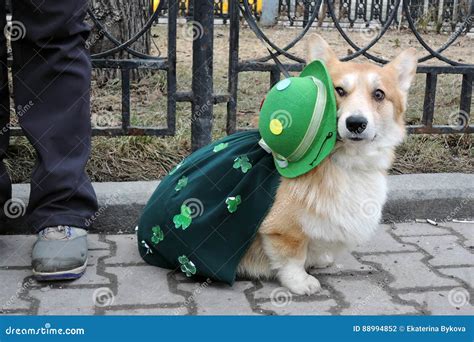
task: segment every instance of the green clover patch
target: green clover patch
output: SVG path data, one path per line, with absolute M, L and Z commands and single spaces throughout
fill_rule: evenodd
M 158 225 L 153 227 L 152 228 L 152 232 L 153 234 L 151 238 L 151 242 L 156 245 L 160 242 L 164 240 L 164 234 L 160 226 Z
M 146 248 L 147 250 L 145 256 L 149 254 L 153 254 L 153 252 L 149 245 L 147 244 L 145 240 L 142 240 L 141 242 L 142 246 Z
M 225 202 L 227 205 L 228 211 L 231 213 L 233 213 L 237 211 L 239 203 L 240 205 L 241 203 L 241 197 L 242 196 L 238 195 L 234 197 L 228 197 Z
M 193 262 L 189 260 L 187 256 L 183 255 L 179 257 L 178 256 L 178 260 L 181 265 L 180 269 L 181 269 L 182 272 L 186 274 L 187 277 L 191 277 L 192 275 L 196 274 L 197 269 Z
M 247 173 L 252 167 L 252 165 L 249 160 L 249 159 L 245 154 L 234 159 L 233 169 L 238 169 L 240 168 L 243 173 Z
M 180 191 L 182 189 L 187 186 L 188 182 L 188 178 L 185 176 L 184 176 L 179 179 L 175 188 L 176 191 Z
M 213 150 L 213 152 L 217 152 L 221 151 L 226 148 L 228 147 L 228 143 L 221 143 L 217 145 L 216 145 Z
M 180 214 L 175 215 L 173 218 L 173 223 L 175 224 L 175 228 L 180 228 L 183 230 L 187 229 L 191 224 L 192 220 L 191 214 L 192 212 L 190 208 L 184 204 L 182 204 L 180 210 L 181 210 Z

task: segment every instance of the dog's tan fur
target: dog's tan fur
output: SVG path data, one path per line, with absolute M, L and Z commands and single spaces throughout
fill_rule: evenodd
M 339 120 L 338 133 L 341 137 L 331 155 L 316 168 L 304 175 L 295 179 L 282 178 L 273 206 L 259 229 L 257 237 L 238 267 L 238 274 L 255 278 L 276 276 L 285 287 L 298 294 L 312 294 L 320 289 L 319 281 L 305 270 L 313 267 L 324 267 L 330 264 L 339 250 L 366 241 L 373 233 L 378 225 L 386 193 L 386 172 L 393 160 L 395 146 L 401 142 L 404 136 L 404 115 L 408 90 L 416 69 L 416 59 L 414 50 L 406 50 L 390 63 L 383 67 L 368 63 L 340 62 L 324 40 L 316 35 L 311 42 L 309 50 L 309 60 L 320 59 L 326 63 L 335 87 L 344 87 L 348 94 L 341 97 L 336 93 Z M 366 136 L 363 141 L 352 141 L 342 121 L 354 111 L 364 114 L 369 120 Z M 372 201 L 377 207 L 373 218 L 361 214 L 361 203 Z M 373 94 L 376 88 L 385 91 L 384 101 L 374 101 Z

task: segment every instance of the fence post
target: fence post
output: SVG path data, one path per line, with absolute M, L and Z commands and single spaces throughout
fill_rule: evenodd
M 229 41 L 229 53 L 228 76 L 228 91 L 230 95 L 229 101 L 227 104 L 227 123 L 226 128 L 227 134 L 233 134 L 236 130 L 237 97 L 238 89 L 238 77 L 239 69 L 238 71 L 239 57 L 239 34 L 240 24 L 238 0 L 230 0 L 229 5 L 230 24 Z
M 195 150 L 210 143 L 212 139 L 213 102 L 213 58 L 214 4 L 214 0 L 195 0 L 193 8 L 193 63 L 192 88 L 193 94 L 192 109 L 191 132 L 191 148 Z
M 168 62 L 167 75 L 167 91 L 168 95 L 167 104 L 167 119 L 168 133 L 174 135 L 176 130 L 176 56 L 177 54 L 176 49 L 177 27 L 177 20 L 179 5 L 176 1 L 168 5 L 168 49 L 167 58 Z

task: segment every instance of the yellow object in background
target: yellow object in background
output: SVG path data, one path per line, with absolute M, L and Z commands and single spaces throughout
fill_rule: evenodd
M 262 10 L 262 4 L 263 0 L 247 0 L 252 9 L 254 5 L 256 2 L 256 10 L 258 14 L 261 14 Z M 222 6 L 222 14 L 228 14 L 228 1 L 230 0 L 221 0 Z M 152 4 L 152 9 L 154 13 L 159 6 L 160 0 L 151 0 Z M 186 9 L 189 10 L 189 0 L 186 0 Z
M 152 0 L 152 9 L 154 13 L 158 7 L 160 0 Z
M 258 14 L 261 14 L 262 10 L 262 4 L 263 0 L 248 0 L 248 3 L 251 9 L 253 9 L 254 4 L 256 3 L 256 10 Z M 230 0 L 222 0 L 222 13 L 224 14 L 228 14 L 228 1 Z

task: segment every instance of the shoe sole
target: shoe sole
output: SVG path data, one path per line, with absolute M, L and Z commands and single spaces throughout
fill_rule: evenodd
M 72 280 L 80 278 L 85 272 L 87 265 L 87 259 L 86 262 L 81 266 L 77 268 L 69 270 L 57 272 L 38 272 L 33 269 L 32 272 L 36 280 L 41 281 L 67 280 Z

